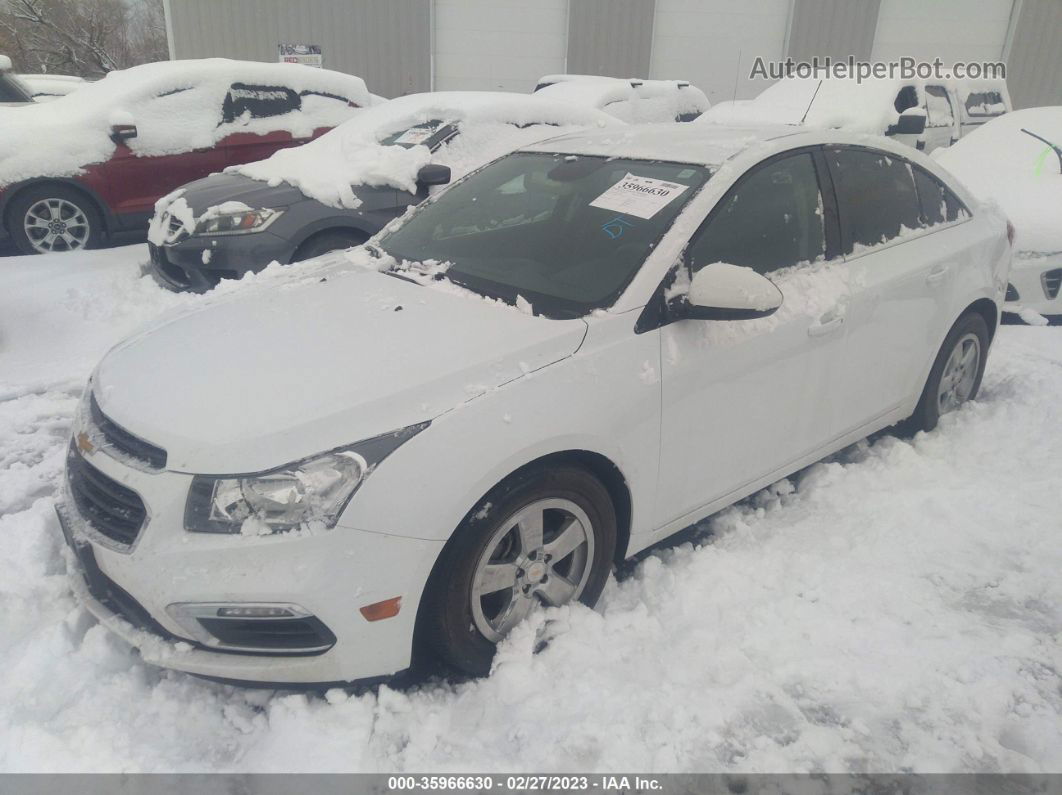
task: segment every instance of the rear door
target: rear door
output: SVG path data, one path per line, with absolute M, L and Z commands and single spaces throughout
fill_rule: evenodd
M 959 255 L 935 232 L 934 224 L 958 219 L 958 207 L 946 208 L 943 194 L 929 195 L 936 180 L 901 157 L 873 149 L 857 147 L 828 147 L 825 152 L 838 199 L 842 239 L 851 290 L 844 354 L 835 389 L 836 420 L 841 434 L 854 431 L 893 411 L 921 390 L 924 364 L 933 354 L 953 316 L 950 295 Z

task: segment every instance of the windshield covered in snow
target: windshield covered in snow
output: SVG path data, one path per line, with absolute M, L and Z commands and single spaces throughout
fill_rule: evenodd
M 403 225 L 381 238 L 382 247 L 406 269 L 410 263 L 445 263 L 446 279 L 486 296 L 517 304 L 518 298 L 529 302 L 537 313 L 559 317 L 579 316 L 612 303 L 627 285 L 679 212 L 710 176 L 706 167 L 678 163 L 542 153 L 517 153 L 505 157 L 451 187 L 434 202 L 425 205 Z

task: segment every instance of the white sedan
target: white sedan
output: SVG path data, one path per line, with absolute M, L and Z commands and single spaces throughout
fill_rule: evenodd
M 982 199 L 996 202 L 1014 225 L 1016 254 L 1003 310 L 1020 316 L 1028 322 L 1042 324 L 1044 317 L 1062 323 L 1062 161 L 1062 107 L 1043 107 L 1016 111 L 989 122 L 948 149 L 933 156 Z
M 157 664 L 227 680 L 320 684 L 383 677 L 407 669 L 421 653 L 473 674 L 489 671 L 497 642 L 534 609 L 575 601 L 594 605 L 615 563 L 870 433 L 897 423 L 923 430 L 976 395 L 998 320 L 1011 257 L 1006 222 L 920 153 L 880 138 L 786 128 L 732 129 L 677 124 L 567 135 L 509 154 L 462 179 L 358 249 L 294 268 L 284 289 L 254 288 L 183 317 L 170 318 L 109 351 L 90 381 L 71 441 L 60 518 L 84 573 L 82 595 L 91 612 Z

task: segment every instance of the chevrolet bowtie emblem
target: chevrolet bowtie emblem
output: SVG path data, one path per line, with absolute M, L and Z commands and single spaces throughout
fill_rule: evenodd
M 95 447 L 87 433 L 82 432 L 77 435 L 76 443 L 79 450 L 86 455 L 95 452 Z

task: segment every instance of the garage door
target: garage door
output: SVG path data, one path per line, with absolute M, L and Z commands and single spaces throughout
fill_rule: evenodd
M 938 56 L 946 66 L 957 61 L 1000 61 L 1005 42 L 1013 0 L 979 0 L 975 4 L 965 0 L 882 0 L 872 54 L 873 60 L 892 61 L 906 56 L 929 61 Z
M 791 0 L 657 0 L 650 68 L 652 78 L 687 79 L 704 90 L 713 103 L 734 98 L 735 88 L 738 99 L 751 99 L 770 84 L 762 80 L 750 81 L 747 76 L 757 56 L 770 60 L 780 60 L 783 56 Z
M 531 3 L 526 0 L 434 0 L 434 86 L 436 90 L 503 90 L 530 92 L 541 75 L 565 72 L 568 0 L 537 0 Z

